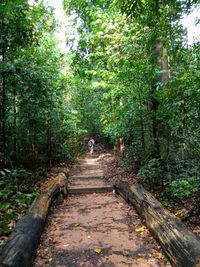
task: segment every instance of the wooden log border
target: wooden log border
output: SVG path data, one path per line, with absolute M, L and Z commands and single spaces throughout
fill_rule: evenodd
M 27 213 L 17 224 L 14 230 L 11 234 L 4 248 L 2 249 L 0 257 L 0 266 L 13 267 L 29 267 L 33 266 L 33 263 L 36 256 L 37 249 L 44 226 L 47 215 L 52 202 L 54 200 L 61 194 L 64 196 L 67 196 L 67 187 L 68 173 L 63 172 L 58 175 L 51 183 L 46 191 L 40 194 L 34 201 L 32 205 Z
M 152 233 L 158 241 L 162 247 L 164 252 L 167 256 L 171 262 L 172 266 L 181 267 L 200 267 L 200 237 L 196 235 L 181 222 L 176 216 L 172 214 L 161 205 L 150 193 L 145 190 L 141 184 L 137 184 L 130 186 L 126 184 L 115 185 L 116 192 L 120 194 L 127 202 L 135 207 L 139 214 L 145 221 L 148 228 Z

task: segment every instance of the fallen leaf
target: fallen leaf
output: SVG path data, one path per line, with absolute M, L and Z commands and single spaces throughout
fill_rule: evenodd
M 145 229 L 143 225 L 142 227 L 134 229 L 136 230 L 134 231 L 141 233 L 139 234 L 144 235 L 144 234 Z
M 162 253 L 159 252 L 155 254 L 154 257 L 156 259 L 161 259 L 162 257 Z
M 102 249 L 97 247 L 97 249 L 96 247 L 94 251 L 99 254 L 102 252 Z
M 181 219 L 183 219 L 187 217 L 189 212 L 187 209 L 183 208 L 178 210 L 175 212 L 175 215 Z
M 45 259 L 44 262 L 47 264 L 51 262 L 52 260 L 52 258 L 47 258 L 49 259 Z
M 146 259 L 142 258 L 138 258 L 137 261 L 141 263 L 146 263 L 148 261 Z

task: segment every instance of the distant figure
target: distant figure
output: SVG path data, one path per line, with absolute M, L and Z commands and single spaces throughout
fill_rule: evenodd
M 88 142 L 89 152 L 91 156 L 92 156 L 94 148 L 95 141 L 91 136 Z

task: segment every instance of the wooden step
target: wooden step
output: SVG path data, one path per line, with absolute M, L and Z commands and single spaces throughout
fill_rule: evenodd
M 74 186 L 79 187 L 83 187 L 98 186 L 107 185 L 109 184 L 103 181 L 105 180 L 99 179 L 71 179 L 70 181 L 69 179 L 68 187 Z
M 99 176 L 95 176 L 81 175 L 73 175 L 75 176 L 70 176 L 70 178 L 68 179 L 73 180 L 71 179 L 75 180 L 78 179 L 76 180 L 85 179 L 103 179 L 104 176 L 103 175 Z
M 111 185 L 100 185 L 96 186 L 80 187 L 74 186 L 70 186 L 68 189 L 68 193 L 73 194 L 84 194 L 95 193 L 99 193 L 112 192 L 113 190 L 113 186 Z

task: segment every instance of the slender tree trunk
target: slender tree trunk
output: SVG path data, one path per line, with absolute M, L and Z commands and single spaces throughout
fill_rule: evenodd
M 160 72 L 156 78 L 155 83 L 161 83 L 161 84 L 165 83 L 169 81 L 169 75 L 168 60 L 166 47 L 165 49 L 160 41 L 157 41 L 157 42 L 154 49 L 154 54 L 155 56 L 153 60 L 154 63 L 159 64 L 160 68 Z M 159 105 L 158 101 L 155 97 L 155 85 L 153 85 L 152 95 L 151 104 L 151 109 L 153 114 L 152 117 L 152 132 L 154 144 L 154 156 L 156 157 L 160 157 L 160 146 L 159 141 L 160 133 L 159 129 L 160 127 L 160 123 L 157 118 L 157 112 Z
M 155 82 L 153 86 L 151 104 L 151 109 L 153 114 L 152 117 L 152 130 L 154 145 L 154 156 L 156 157 L 160 157 L 160 149 L 159 138 L 160 134 L 159 130 L 160 126 L 160 123 L 157 118 L 157 112 L 159 105 L 158 101 L 155 97 L 155 88 L 157 83 L 161 83 L 161 84 L 165 83 L 169 81 L 169 73 L 168 62 L 167 49 L 166 49 L 161 41 L 159 36 L 158 35 L 155 41 L 155 45 L 153 49 L 153 64 L 158 64 L 160 68 L 160 72 L 157 76 Z M 162 0 L 157 0 L 156 3 L 158 12 L 162 8 L 163 2 L 162 4 Z
M 122 155 L 125 150 L 124 138 L 122 137 L 120 137 L 120 152 Z
M 2 157 L 5 161 L 6 147 L 6 91 L 5 93 L 6 85 L 6 75 L 4 69 L 1 76 L 1 115 L 1 137 L 1 149 Z M 2 34 L 3 38 L 1 50 L 1 59 L 3 67 L 5 63 L 6 46 L 5 43 L 5 35 L 4 37 L 5 29 L 4 20 L 2 17 Z
M 125 137 L 121 136 L 119 142 L 120 150 L 120 154 L 123 154 L 125 150 L 125 147 L 124 138 Z M 119 102 L 121 108 L 122 106 L 123 108 L 123 103 L 121 98 L 120 100 L 120 104 Z
M 160 157 L 160 152 L 159 135 L 159 123 L 157 118 L 158 102 L 156 98 L 154 97 L 154 93 L 152 94 L 151 105 L 151 109 L 153 114 L 152 117 L 152 131 L 154 147 L 154 157 Z
M 161 41 L 160 43 L 159 40 L 156 45 L 155 52 L 157 61 L 159 64 L 161 69 L 161 73 L 158 77 L 158 81 L 162 83 L 165 83 L 169 81 L 169 68 L 167 50 L 163 45 Z
M 1 155 L 0 160 L 0 164 L 1 162 L 0 167 L 1 165 L 2 164 L 3 164 L 4 152 L 5 149 L 4 149 L 3 130 L 3 75 L 1 72 L 0 81 L 0 106 L 1 104 L 0 111 L 0 157 Z M 2 59 L 0 56 L 1 62 L 2 64 Z
M 17 155 L 17 116 L 16 101 L 16 88 L 14 84 L 13 85 L 13 115 L 14 131 L 13 143 L 14 149 L 14 153 L 16 159 L 18 157 L 16 157 Z
M 3 73 L 2 76 L 2 148 L 4 157 L 5 157 L 6 151 L 6 94 L 5 90 L 6 86 L 6 80 L 5 73 Z M 4 60 L 3 61 L 4 63 Z
M 141 135 L 142 148 L 143 152 L 143 157 L 145 160 L 146 154 L 146 148 L 145 141 L 144 128 L 143 117 L 142 110 L 140 116 L 140 121 Z
M 139 91 L 139 101 L 140 109 L 139 107 L 140 111 L 140 121 L 141 137 L 142 146 L 143 154 L 143 159 L 147 158 L 146 157 L 146 147 L 145 140 L 144 127 L 143 112 L 142 108 L 142 104 L 140 90 Z
M 37 138 L 36 127 L 37 129 L 36 125 L 36 121 L 34 121 L 33 130 L 33 135 L 32 150 L 32 157 L 33 169 L 37 168 L 36 167 L 37 159 L 38 152 L 37 149 Z
M 51 118 L 50 121 L 48 123 L 47 134 L 48 150 L 48 159 L 49 167 L 51 167 L 52 163 L 52 131 L 51 126 L 52 128 L 51 123 Z

